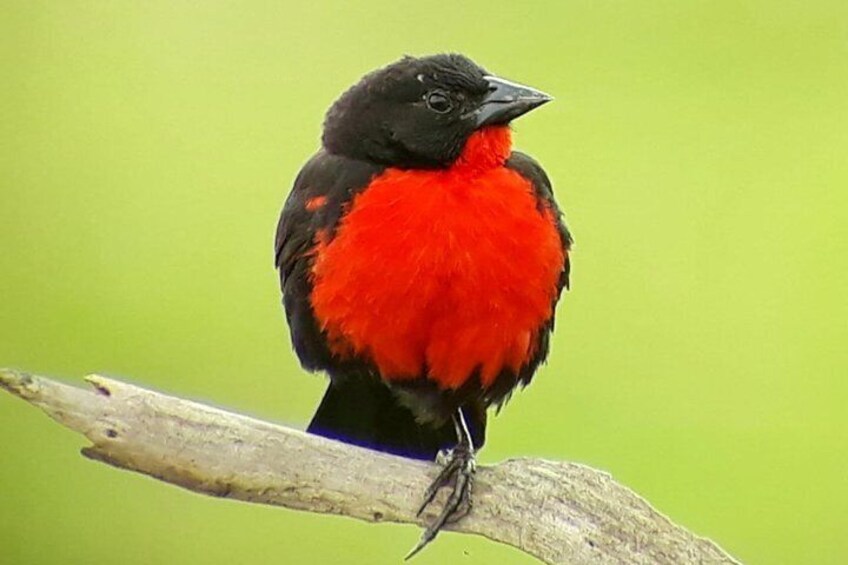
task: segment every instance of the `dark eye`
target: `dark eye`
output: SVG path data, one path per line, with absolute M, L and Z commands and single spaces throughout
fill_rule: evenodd
M 445 92 L 438 90 L 427 93 L 426 98 L 425 97 L 428 108 L 438 113 L 446 113 L 452 110 L 453 106 L 450 98 Z

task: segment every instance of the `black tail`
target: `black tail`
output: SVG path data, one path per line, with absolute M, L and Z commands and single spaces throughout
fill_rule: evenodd
M 331 382 L 307 430 L 311 433 L 376 450 L 416 459 L 434 460 L 440 450 L 453 448 L 457 443 L 454 426 L 450 419 L 439 427 L 418 423 L 410 410 L 399 403 L 389 388 L 381 382 L 364 378 L 348 378 Z M 476 416 L 469 411 L 464 411 L 469 428 L 478 448 L 482 445 L 485 427 L 485 412 Z

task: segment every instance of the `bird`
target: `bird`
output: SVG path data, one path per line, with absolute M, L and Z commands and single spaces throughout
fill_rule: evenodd
M 424 494 L 419 516 L 443 486 L 452 490 L 440 514 L 429 524 L 407 559 L 431 542 L 446 523 L 460 519 L 470 511 L 476 452 L 484 444 L 488 408 L 501 408 L 517 387 L 527 386 L 548 354 L 557 303 L 570 281 L 571 236 L 545 170 L 532 157 L 512 149 L 512 121 L 552 100 L 545 92 L 495 76 L 462 54 L 450 53 L 417 57 L 407 56 L 369 73 L 343 93 L 326 112 L 320 148 L 301 168 L 285 201 L 276 229 L 275 258 L 292 346 L 304 370 L 327 373 L 329 385 L 307 429 L 309 433 L 413 459 L 442 460 L 442 470 Z

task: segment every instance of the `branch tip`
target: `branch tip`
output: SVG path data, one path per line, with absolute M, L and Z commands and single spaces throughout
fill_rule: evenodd
M 28 373 L 7 368 L 0 368 L 0 388 L 4 389 L 18 397 L 26 399 L 30 388 L 34 385 L 35 381 L 34 377 Z

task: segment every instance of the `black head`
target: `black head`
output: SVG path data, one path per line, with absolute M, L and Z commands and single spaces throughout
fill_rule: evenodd
M 342 95 L 330 108 L 324 123 L 323 144 L 329 152 L 397 167 L 444 167 L 450 165 L 459 155 L 467 139 L 475 130 L 488 125 L 502 125 L 550 100 L 549 96 L 539 91 L 492 76 L 469 59 L 456 53 L 419 58 L 407 57 L 367 75 Z

